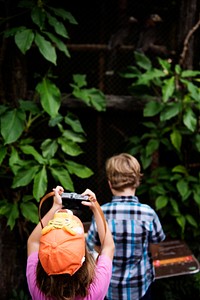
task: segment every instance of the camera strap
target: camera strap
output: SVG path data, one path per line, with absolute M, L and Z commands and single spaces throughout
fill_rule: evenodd
M 101 243 L 101 247 L 99 252 L 99 256 L 100 255 L 103 244 L 105 238 L 106 232 L 106 220 L 103 212 L 98 202 L 99 201 L 96 201 L 92 203 L 96 206 L 96 207 L 102 219 L 104 227 L 104 232 L 105 230 L 103 242 Z M 41 209 L 42 205 L 44 202 L 46 200 L 51 197 L 55 196 L 54 190 L 53 192 L 50 192 L 46 194 L 46 195 L 42 197 L 40 201 L 38 210 L 39 218 L 40 223 L 42 228 L 44 228 L 42 221 L 41 213 Z

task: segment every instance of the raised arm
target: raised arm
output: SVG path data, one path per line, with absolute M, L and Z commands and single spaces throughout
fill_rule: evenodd
M 104 216 L 103 212 L 96 199 L 96 195 L 90 190 L 86 189 L 84 193 L 81 194 L 84 195 L 88 195 L 89 197 L 90 202 L 82 201 L 82 204 L 85 205 L 90 206 L 90 207 L 93 212 L 95 218 L 96 226 L 97 224 L 97 229 L 101 244 L 101 253 L 106 255 L 110 257 L 112 261 L 113 258 L 115 247 L 112 235 L 109 228 Z
M 42 223 L 44 227 L 45 226 L 48 224 L 49 220 L 53 219 L 53 217 L 55 213 L 57 210 L 62 208 L 62 200 L 60 194 L 62 194 L 64 190 L 63 189 L 61 186 L 58 186 L 54 189 L 53 190 L 55 193 L 53 204 L 51 208 L 45 215 L 42 219 Z M 42 231 L 41 222 L 40 224 L 39 222 L 30 235 L 28 239 L 27 246 L 27 251 L 28 257 L 31 253 L 35 252 L 38 252 L 39 248 L 40 239 L 41 235 L 41 229 Z

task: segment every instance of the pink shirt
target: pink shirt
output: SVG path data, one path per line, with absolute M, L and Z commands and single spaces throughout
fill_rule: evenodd
M 112 271 L 112 262 L 109 257 L 108 257 L 104 255 L 100 255 L 98 259 L 97 265 L 96 268 L 96 275 L 94 280 L 91 284 L 89 288 L 89 295 L 84 298 L 78 296 L 73 300 L 103 300 L 107 292 L 111 277 Z M 29 291 L 32 297 L 32 300 L 51 300 L 51 298 L 46 297 L 43 293 L 42 294 L 36 285 L 36 268 L 38 261 L 38 254 L 39 253 L 35 252 L 28 257 L 27 262 L 26 274 Z

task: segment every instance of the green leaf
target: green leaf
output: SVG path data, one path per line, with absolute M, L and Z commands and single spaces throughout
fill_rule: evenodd
M 93 175 L 95 173 L 92 170 L 85 166 L 69 160 L 67 160 L 65 164 L 70 174 L 75 174 L 77 177 L 82 178 L 87 178 Z
M 166 102 L 167 102 L 172 95 L 173 95 L 175 88 L 175 79 L 173 75 L 172 77 L 163 81 L 164 84 L 162 88 L 163 101 Z
M 160 103 L 156 101 L 151 101 L 147 103 L 144 108 L 143 113 L 144 117 L 149 117 L 157 115 L 162 110 L 162 106 L 161 103 Z
M 186 220 L 184 216 L 182 215 L 181 215 L 176 218 L 177 222 L 180 226 L 182 230 L 182 232 L 184 232 Z
M 49 14 L 47 14 L 47 18 L 49 23 L 54 29 L 57 34 L 65 38 L 69 38 L 67 31 L 63 23 L 59 21 L 58 20 L 58 19 L 54 17 Z
M 186 167 L 181 165 L 179 165 L 175 166 L 172 170 L 172 172 L 176 173 L 174 172 L 181 173 L 187 175 L 188 173 Z
M 19 109 L 15 109 L 7 111 L 1 116 L 1 133 L 4 139 L 4 143 L 7 144 L 9 144 L 15 142 L 21 135 L 24 129 L 25 125 L 25 120 L 26 116 L 24 112 Z
M 58 148 L 58 144 L 56 140 L 47 139 L 45 140 L 44 140 L 41 146 L 42 153 L 45 158 L 50 159 L 53 157 L 54 157 L 55 153 L 56 153 Z
M 159 141 L 155 139 L 149 139 L 149 140 L 146 147 L 146 155 L 149 156 L 153 154 L 159 147 Z
M 66 139 L 60 138 L 58 138 L 58 142 L 61 146 L 62 151 L 67 154 L 71 156 L 77 156 L 81 154 L 82 152 L 83 154 L 83 152 L 79 145 L 72 141 Z
M 158 57 L 158 61 L 163 70 L 163 71 L 167 76 L 171 71 L 171 64 L 168 60 L 164 60 Z
M 23 54 L 25 54 L 30 48 L 33 42 L 34 38 L 34 34 L 32 30 L 30 29 L 25 29 L 25 30 L 17 32 L 15 35 L 15 42 L 18 47 Z
M 9 225 L 11 230 L 14 228 L 16 220 L 17 220 L 19 216 L 19 212 L 18 207 L 16 203 L 10 205 L 11 210 L 9 212 L 7 223 L 8 227 Z
M 71 13 L 61 8 L 57 8 L 49 7 L 54 13 L 56 15 L 63 18 L 64 20 L 68 20 L 71 24 L 77 25 L 78 24 L 74 17 L 73 17 Z
M 19 100 L 20 108 L 24 111 L 32 112 L 30 113 L 34 115 L 36 114 L 40 115 L 41 113 L 41 111 L 38 105 L 39 104 L 34 103 L 33 101 L 23 100 Z
M 188 183 L 183 179 L 181 179 L 181 180 L 177 182 L 176 186 L 177 186 L 178 191 L 183 198 L 184 198 L 187 193 L 189 189 Z
M 200 198 L 199 189 L 196 190 L 198 191 L 193 191 L 193 194 L 195 202 L 200 206 Z
M 67 140 L 70 140 L 74 142 L 81 143 L 85 142 L 86 140 L 85 136 L 82 135 L 82 134 L 74 132 L 75 131 L 68 130 L 64 130 L 63 135 L 64 136 L 61 138 L 59 138 L 59 142 L 63 137 L 64 139 L 65 141 L 65 137 Z
M 21 146 L 20 147 L 20 148 L 24 154 L 31 155 L 33 156 L 38 163 L 43 164 L 45 162 L 44 158 L 40 155 L 34 147 L 30 145 L 23 145 Z
M 48 183 L 47 176 L 46 168 L 44 165 L 41 170 L 35 175 L 34 180 L 33 190 L 33 194 L 37 201 L 41 200 L 40 199 L 45 193 L 47 189 L 47 181 Z
M 172 143 L 176 150 L 180 152 L 181 148 L 182 141 L 182 137 L 179 131 L 175 130 L 172 130 L 174 131 L 170 134 L 170 138 Z
M 45 59 L 51 62 L 55 65 L 56 65 L 57 56 L 56 53 L 54 46 L 42 36 L 38 33 L 36 33 L 34 40 L 39 49 L 40 53 L 44 56 Z
M 174 212 L 179 213 L 179 208 L 177 202 L 173 199 L 170 198 L 170 202 Z
M 157 197 L 155 203 L 157 211 L 158 210 L 159 210 L 167 206 L 168 202 L 168 197 L 164 195 L 161 195 Z
M 43 108 L 51 117 L 55 117 L 58 113 L 61 103 L 61 95 L 60 91 L 56 85 L 52 83 L 49 79 L 45 78 L 36 86 L 36 91 L 40 94 L 41 100 L 41 104 Z
M 138 68 L 134 66 L 129 66 L 125 69 L 127 70 L 123 72 L 120 72 L 120 76 L 124 78 L 138 78 L 142 74 Z
M 87 89 L 86 92 L 88 92 L 88 96 L 90 101 L 89 102 L 92 106 L 93 107 L 98 111 L 105 111 L 106 109 L 106 98 L 104 94 L 99 90 L 98 90 L 95 88 L 90 88 L 92 89 Z
M 39 221 L 38 212 L 38 208 L 34 203 L 30 202 L 25 202 L 27 203 L 22 202 L 20 205 L 20 207 L 22 214 L 23 215 L 25 219 L 29 220 L 34 223 L 37 224 Z
M 70 57 L 70 54 L 67 47 L 65 43 L 64 43 L 54 35 L 52 33 L 48 32 L 44 32 L 49 38 L 54 44 L 55 42 L 56 47 L 68 57 Z
M 44 10 L 37 6 L 35 6 L 31 11 L 31 16 L 33 23 L 35 23 L 40 28 L 41 32 L 44 28 L 45 21 L 46 15 L 44 11 Z
M 19 168 L 18 172 L 14 178 L 13 181 L 12 188 L 16 188 L 26 186 L 32 181 L 38 171 L 39 167 L 38 165 L 36 166 L 32 166 L 32 167 L 27 169 L 21 168 Z
M 182 78 L 187 77 L 195 77 L 199 75 L 200 75 L 200 71 L 189 70 L 185 70 L 181 73 L 181 77 L 184 77 Z
M 196 228 L 198 228 L 198 225 L 196 221 L 192 215 L 188 214 L 184 217 L 186 217 L 186 219 L 190 225 L 191 225 Z
M 135 51 L 134 54 L 137 65 L 141 67 L 143 69 L 147 70 L 151 69 L 152 65 L 150 60 L 147 56 L 140 52 Z
M 191 131 L 194 132 L 196 128 L 197 124 L 197 118 L 196 118 L 194 113 L 191 108 L 187 108 L 187 109 L 183 116 L 183 122 L 186 127 Z
M 152 161 L 152 156 L 147 157 L 143 152 L 141 155 L 141 160 L 143 168 L 143 169 L 147 169 L 150 165 Z
M 184 84 L 185 86 L 182 88 L 188 89 L 188 93 L 186 95 L 186 91 L 184 97 L 184 102 L 188 102 L 192 104 L 194 103 L 193 98 L 198 104 L 200 99 L 200 94 L 199 87 L 195 85 L 190 81 L 188 80 L 180 79 L 180 82 Z
M 51 166 L 50 170 L 52 175 L 58 184 L 62 185 L 66 190 L 73 192 L 74 190 L 73 182 L 72 181 L 68 171 L 62 167 L 52 168 Z
M 156 124 L 152 122 L 143 122 L 143 125 L 148 128 L 155 129 L 157 128 L 157 124 Z
M 73 74 L 73 79 L 74 83 L 78 86 L 77 87 L 81 88 L 85 86 L 87 86 L 86 75 L 78 74 Z
M 74 131 L 78 133 L 82 133 L 85 134 L 85 133 L 79 120 L 73 113 L 69 112 L 68 113 L 67 115 L 64 119 L 65 123 L 69 125 L 70 125 L 73 130 Z
M 179 114 L 181 109 L 180 103 L 174 102 L 172 103 L 166 103 L 164 108 L 160 115 L 160 120 L 161 122 L 171 119 Z

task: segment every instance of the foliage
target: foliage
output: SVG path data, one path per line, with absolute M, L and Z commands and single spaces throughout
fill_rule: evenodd
M 199 86 L 200 78 L 200 71 L 186 70 L 182 70 L 179 64 L 174 65 L 169 61 L 157 57 L 157 64 L 155 67 L 147 56 L 139 52 L 134 52 L 135 65 L 128 67 L 127 71 L 120 75 L 130 80 L 130 92 L 134 95 L 139 95 L 144 102 L 143 115 L 143 119 L 141 123 L 141 131 L 138 136 L 134 135 L 127 142 L 127 151 L 136 156 L 141 162 L 145 174 L 144 179 L 139 191 L 140 194 L 145 194 L 155 206 L 163 218 L 166 230 L 172 237 L 178 236 L 183 238 L 186 232 L 195 236 L 200 234 L 199 218 L 200 208 L 200 196 L 199 192 L 200 174 L 197 168 L 191 168 L 198 160 L 200 149 L 200 133 L 199 122 L 200 100 L 200 90 Z
M 77 116 L 68 110 L 62 110 L 62 95 L 60 90 L 54 82 L 54 77 L 51 71 L 51 65 L 57 65 L 57 53 L 61 52 L 70 59 L 70 54 L 67 48 L 65 40 L 69 38 L 67 24 L 77 24 L 75 18 L 67 11 L 61 8 L 48 7 L 47 1 L 32 1 L 19 1 L 19 8 L 30 17 L 27 27 L 24 23 L 18 26 L 6 28 L 4 32 L 4 39 L 13 39 L 17 47 L 25 58 L 28 51 L 33 47 L 37 49 L 44 60 L 48 62 L 46 73 L 43 77 L 39 76 L 33 95 L 29 98 L 22 99 L 19 94 L 12 99 L 3 99 L 0 109 L 0 179 L 4 186 L 1 191 L 0 198 L 0 215 L 7 218 L 7 224 L 12 230 L 19 218 L 38 223 L 38 212 L 37 203 L 46 192 L 49 187 L 49 182 L 52 178 L 56 184 L 60 184 L 69 191 L 74 191 L 73 176 L 84 178 L 90 177 L 93 173 L 91 169 L 76 161 L 77 157 L 84 154 L 81 145 L 86 142 L 86 134 Z M 82 101 L 88 106 L 98 111 L 105 110 L 105 97 L 102 92 L 94 88 L 87 88 L 86 74 L 75 74 L 72 83 L 68 83 L 72 89 L 72 95 Z M 41 128 L 44 133 L 41 137 Z M 21 17 L 20 22 L 25 20 Z

